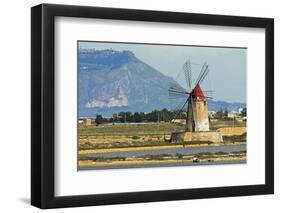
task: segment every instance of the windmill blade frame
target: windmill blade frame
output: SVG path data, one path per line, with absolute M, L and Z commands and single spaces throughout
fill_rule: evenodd
M 207 64 L 205 61 L 201 68 L 199 75 L 198 74 L 197 78 L 195 82 L 195 85 L 197 85 L 197 83 L 201 77 L 201 75 L 202 75 L 204 71 L 206 66 L 207 66 Z
M 174 89 L 169 89 L 168 92 L 172 93 L 185 94 L 189 94 L 189 92 L 176 90 Z
M 204 70 L 202 67 L 202 72 L 200 72 L 200 73 L 195 84 L 195 85 L 199 84 L 199 83 L 203 77 L 203 75 L 204 77 L 208 69 L 208 65 L 206 64 L 202 65 L 204 66 Z
M 208 69 L 207 67 L 206 71 L 198 83 L 199 84 L 201 84 L 204 80 L 210 71 L 209 67 Z
M 174 90 L 184 92 L 186 92 L 186 90 L 178 84 L 176 83 L 170 82 L 170 85 L 168 90 Z
M 190 60 L 187 60 L 183 65 L 183 69 L 185 77 L 186 82 L 189 89 L 191 92 L 192 86 L 192 77 L 191 68 L 191 64 Z
M 182 87 L 179 84 L 171 82 L 171 84 L 168 90 L 169 99 L 183 98 L 187 98 L 187 95 L 190 93 L 188 92 Z
M 168 94 L 170 99 L 173 98 L 187 98 L 188 93 L 186 92 L 174 90 L 168 90 Z
M 180 115 L 182 111 L 188 102 L 189 98 L 187 98 L 187 99 L 179 110 L 176 110 L 179 112 L 175 113 L 175 116 L 173 116 L 173 120 L 174 119 L 178 117 L 178 115 Z M 181 105 L 181 104 L 180 103 L 180 105 Z

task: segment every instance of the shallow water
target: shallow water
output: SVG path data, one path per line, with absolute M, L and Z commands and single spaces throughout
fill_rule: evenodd
M 159 155 L 164 154 L 173 155 L 180 154 L 185 155 L 194 154 L 202 152 L 209 152 L 213 153 L 218 152 L 228 152 L 245 151 L 246 149 L 246 145 L 238 145 L 234 146 L 215 146 L 203 147 L 185 148 L 169 149 L 149 150 L 135 151 L 119 152 L 107 153 L 89 154 L 85 154 L 81 156 L 98 157 L 138 157 L 146 155 Z

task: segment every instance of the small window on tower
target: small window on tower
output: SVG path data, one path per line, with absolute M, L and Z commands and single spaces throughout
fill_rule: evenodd
M 206 101 L 204 101 L 204 106 L 206 106 Z

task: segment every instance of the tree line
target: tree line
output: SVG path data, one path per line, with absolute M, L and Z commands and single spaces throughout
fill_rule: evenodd
M 102 117 L 102 115 L 98 114 L 96 116 L 95 122 L 96 124 L 107 123 L 115 123 L 113 122 L 120 123 L 132 123 L 151 122 L 160 122 L 162 121 L 167 122 L 173 119 L 174 114 L 175 113 L 166 109 L 161 109 L 163 110 L 154 110 L 151 112 L 146 113 L 144 112 L 123 112 L 115 113 L 109 118 Z
M 114 113 L 111 118 L 106 118 L 99 114 L 96 115 L 95 123 L 97 124 L 106 123 L 132 123 L 151 122 L 168 122 L 172 120 L 173 119 L 185 119 L 186 117 L 186 111 L 183 110 L 179 111 L 180 110 L 174 111 L 170 111 L 165 108 L 161 110 L 154 110 L 151 112 L 124 112 Z M 215 113 L 214 118 L 221 119 L 228 119 L 228 111 L 227 109 L 223 110 L 222 109 Z M 244 107 L 241 113 L 241 116 L 246 116 L 247 114 L 247 109 L 245 108 Z

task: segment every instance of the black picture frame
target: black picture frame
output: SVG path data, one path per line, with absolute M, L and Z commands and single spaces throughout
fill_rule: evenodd
M 52 208 L 115 204 L 165 201 L 176 200 L 206 198 L 216 198 L 220 197 L 270 194 L 274 193 L 274 20 L 269 18 L 246 17 L 202 14 L 155 11 L 123 9 L 119 9 L 96 7 L 57 5 L 49 4 L 42 4 L 31 8 L 31 125 L 31 204 L 37 207 L 45 209 Z M 266 33 L 265 63 L 265 95 L 266 93 L 265 102 L 266 125 L 265 132 L 265 184 L 257 185 L 235 186 L 216 187 L 212 188 L 184 189 L 156 191 L 102 194 L 83 195 L 63 196 L 56 197 L 54 194 L 55 184 L 54 158 L 55 142 L 55 105 L 54 64 L 55 56 L 54 52 L 55 48 L 54 39 L 54 21 L 57 16 L 69 17 L 92 18 L 154 22 L 230 26 L 257 28 L 264 28 Z

